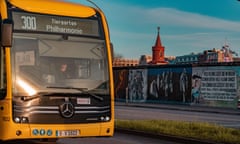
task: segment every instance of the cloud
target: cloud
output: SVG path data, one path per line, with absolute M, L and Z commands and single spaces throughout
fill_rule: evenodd
M 200 14 L 198 13 L 194 13 L 178 10 L 178 9 L 162 7 L 156 8 L 146 8 L 134 6 L 109 4 L 111 5 L 109 5 L 112 10 L 111 14 L 110 12 L 111 17 L 116 17 L 121 24 L 123 22 L 130 25 L 142 25 L 146 23 L 158 24 L 163 25 L 174 26 L 181 27 L 179 26 L 185 27 L 198 28 L 215 29 L 231 31 L 240 31 L 240 22 L 238 21 L 232 21 L 218 18 Z
M 151 46 L 155 43 L 156 33 L 156 26 L 163 26 L 168 28 L 161 30 L 161 38 L 162 42 L 166 49 L 166 55 L 181 55 L 188 54 L 192 52 L 201 52 L 206 49 L 211 49 L 215 47 L 220 48 L 224 42 L 226 37 L 232 43 L 231 45 L 236 47 L 240 45 L 239 35 L 240 29 L 240 21 L 233 21 L 205 15 L 178 10 L 178 9 L 162 7 L 152 9 L 136 6 L 130 6 L 126 5 L 116 4 L 113 2 L 111 3 L 107 3 L 104 10 L 110 23 L 110 30 L 113 41 L 115 43 L 117 51 L 127 57 L 138 57 L 142 54 L 151 54 Z
M 139 12 L 142 12 L 142 15 L 146 18 L 148 23 L 157 23 L 167 25 L 176 26 L 180 27 L 179 26 L 195 28 L 199 28 L 214 29 L 232 31 L 240 31 L 240 22 L 236 21 L 232 21 L 218 18 L 199 14 L 197 13 L 186 12 L 171 8 L 165 8 L 145 9 L 140 9 L 139 7 Z

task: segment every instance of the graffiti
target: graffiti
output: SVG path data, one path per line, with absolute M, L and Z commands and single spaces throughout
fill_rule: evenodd
M 199 91 L 198 97 L 197 101 L 193 101 L 193 102 L 214 106 L 227 106 L 231 107 L 236 105 L 239 96 L 238 95 L 240 89 L 238 84 L 239 82 L 239 73 L 240 71 L 239 66 L 220 66 L 216 67 L 200 67 L 202 68 L 197 67 L 193 68 L 193 76 L 197 74 L 202 79 L 196 79 L 192 78 L 194 83 L 194 80 L 198 80 L 197 88 L 192 90 L 192 94 L 194 94 L 195 90 L 196 89 Z
M 192 92 L 193 102 L 194 104 L 198 104 L 210 106 L 225 107 L 236 107 L 238 99 L 239 99 L 239 91 L 240 89 L 238 84 L 239 82 L 239 75 L 240 71 L 239 66 L 214 66 L 212 67 L 193 67 L 192 84 Z
M 233 101 L 236 96 L 236 74 L 234 71 L 230 70 L 207 70 L 202 73 L 201 89 L 201 93 L 202 97 L 204 97 L 205 100 L 220 100 Z
M 191 100 L 191 96 L 190 98 L 189 94 L 191 90 L 190 88 L 191 86 L 189 81 L 191 78 L 191 69 L 185 68 L 187 69 L 179 68 L 166 68 L 164 69 L 149 69 L 148 75 L 149 83 L 149 100 L 158 100 L 169 101 L 190 102 Z
M 193 74 L 192 79 L 192 102 L 196 104 L 196 103 L 200 103 L 200 95 L 201 81 L 201 76 L 200 76 L 197 74 Z
M 186 92 L 188 88 L 188 78 L 187 73 L 185 68 L 184 68 L 180 76 L 180 84 L 179 82 L 180 89 L 180 93 L 182 97 L 184 103 L 186 100 Z
M 115 98 L 118 99 L 126 99 L 126 90 L 127 84 L 128 80 L 127 82 L 128 71 L 126 70 L 115 70 L 114 73 L 114 77 L 115 93 Z
M 194 65 L 196 66 L 189 65 L 183 66 L 174 65 L 176 66 L 152 67 L 147 67 L 139 69 L 134 68 L 122 69 L 119 71 L 114 70 L 115 74 L 116 73 L 114 77 L 116 86 L 116 97 L 122 99 L 126 99 L 126 89 L 128 89 L 128 95 L 127 99 L 131 102 L 171 102 L 178 103 L 193 104 L 197 105 L 199 104 L 208 106 L 229 107 L 236 108 L 237 106 L 238 100 L 240 100 L 240 68 L 239 64 L 233 65 L 229 65 L 225 65 L 201 66 Z
M 150 91 L 149 93 L 155 97 L 157 98 L 164 97 L 168 97 L 172 92 L 173 94 L 173 83 L 172 79 L 173 73 L 171 72 L 163 72 L 162 74 L 158 74 L 156 79 L 153 80 L 150 84 Z
M 147 81 L 146 80 L 147 76 L 146 72 L 148 71 L 142 69 L 138 69 L 136 70 L 131 70 L 129 71 L 128 86 L 128 92 L 130 101 L 132 101 L 145 102 L 147 98 L 146 89 L 147 85 Z

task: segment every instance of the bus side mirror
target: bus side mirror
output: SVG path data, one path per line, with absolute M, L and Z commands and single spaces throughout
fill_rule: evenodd
M 12 45 L 12 38 L 13 24 L 12 20 L 8 19 L 4 19 L 2 22 L 1 27 L 1 45 L 4 47 L 11 47 Z

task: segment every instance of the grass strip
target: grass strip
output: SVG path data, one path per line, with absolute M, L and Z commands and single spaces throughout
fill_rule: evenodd
M 184 122 L 180 121 L 160 120 L 116 120 L 115 123 L 115 127 L 139 131 L 142 131 L 155 134 L 164 134 L 182 137 L 198 139 L 199 140 L 213 141 L 213 142 L 229 144 L 240 144 L 240 129 L 228 128 L 214 124 L 198 122 Z

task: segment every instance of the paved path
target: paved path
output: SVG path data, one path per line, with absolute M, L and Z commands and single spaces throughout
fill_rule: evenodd
M 125 106 L 140 107 L 152 108 L 163 109 L 179 110 L 186 111 L 206 112 L 215 113 L 231 114 L 234 115 L 240 115 L 240 109 L 225 108 L 215 107 L 211 107 L 195 105 L 185 105 L 167 104 L 159 104 L 141 103 L 132 103 L 116 102 L 115 105 Z

